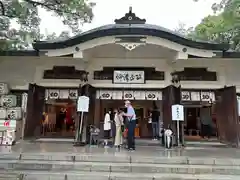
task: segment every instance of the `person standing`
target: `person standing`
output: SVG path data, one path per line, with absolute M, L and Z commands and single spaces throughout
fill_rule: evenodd
M 57 130 L 55 131 L 60 131 L 60 133 L 63 129 L 64 122 L 66 117 L 66 109 L 65 108 L 61 108 L 60 110 L 56 124 L 56 128 Z
M 210 139 L 212 132 L 212 123 L 213 125 L 211 114 L 210 107 L 206 106 L 202 106 L 204 107 L 201 110 L 200 118 L 201 128 L 201 137 L 204 138 Z
M 153 140 L 157 140 L 159 136 L 159 121 L 160 113 L 155 103 L 153 105 L 153 109 L 151 114 L 152 124 Z
M 49 117 L 47 112 L 43 112 L 42 117 L 42 135 L 46 135 L 44 134 L 49 130 L 48 127 L 49 121 Z
M 153 137 L 152 134 L 153 134 L 152 129 L 152 109 L 151 109 L 149 110 L 148 111 L 148 115 L 147 119 L 148 123 L 147 126 L 149 134 L 149 135 Z
M 128 125 L 127 124 L 128 129 L 127 138 L 128 150 L 135 150 L 135 137 L 134 133 L 136 125 L 136 114 L 134 108 L 132 106 L 130 101 L 125 101 L 125 106 L 127 109 L 127 113 L 122 114 L 127 117 Z
M 66 111 L 66 118 L 65 118 L 66 120 L 65 124 L 66 122 L 66 130 L 67 132 L 71 130 L 71 128 L 73 125 L 73 119 L 71 109 L 72 111 L 71 107 L 68 107 Z
M 104 142 L 104 146 L 107 147 L 108 147 L 108 142 L 110 138 L 111 126 L 111 120 L 110 116 L 111 112 L 110 110 L 105 114 L 104 123 L 104 140 L 105 138 Z
M 114 144 L 116 148 L 120 148 L 120 146 L 122 143 L 122 134 L 121 130 L 122 132 L 121 125 L 122 127 L 122 122 L 121 115 L 120 115 L 118 110 L 116 108 L 114 111 L 115 115 L 114 116 L 115 127 L 116 125 L 115 139 Z

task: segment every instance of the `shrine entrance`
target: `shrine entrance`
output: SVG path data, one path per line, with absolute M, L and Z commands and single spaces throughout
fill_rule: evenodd
M 199 106 L 195 106 L 188 105 L 188 107 L 185 107 L 185 122 L 180 122 L 180 142 L 184 143 L 185 139 L 186 141 L 189 136 L 193 136 L 199 137 L 191 140 L 201 140 L 200 131 L 197 129 L 203 129 L 200 127 L 200 123 L 198 123 L 198 116 L 201 122 L 201 112 L 205 106 L 205 114 L 207 109 L 210 114 L 209 120 L 212 121 L 211 128 L 211 133 L 212 131 L 211 137 L 217 137 L 220 142 L 227 145 L 236 147 L 240 147 L 240 127 L 238 113 L 237 97 L 236 92 L 236 86 L 231 87 L 226 87 L 219 89 L 215 91 L 216 100 L 213 104 L 209 106 L 208 101 L 203 102 Z M 163 119 L 165 128 L 170 124 L 172 128 L 176 134 L 176 123 L 171 121 L 171 105 L 174 104 L 180 93 L 174 94 L 174 86 L 170 86 L 163 89 Z
M 203 139 L 202 136 L 202 129 L 203 131 L 201 124 L 201 114 L 205 112 L 203 112 L 204 110 L 203 105 L 199 104 L 200 105 L 191 105 L 187 104 L 189 105 L 184 105 L 184 113 L 185 119 L 183 127 L 184 129 L 184 137 L 186 141 L 198 141 Z M 209 116 L 211 119 L 209 123 L 210 127 L 211 125 L 210 139 L 213 140 L 217 140 L 218 136 L 218 129 L 216 123 L 215 110 L 216 105 L 214 103 L 213 105 L 209 105 L 207 108 L 207 112 L 209 113 Z
M 41 136 L 47 138 L 45 137 L 54 138 L 74 138 L 76 129 L 75 126 L 75 121 L 76 123 L 78 117 L 76 111 L 77 113 L 76 106 L 76 102 L 75 100 L 67 99 L 58 99 L 54 100 L 48 99 L 45 103 L 42 121 L 41 124 Z
M 152 138 L 152 127 L 150 123 L 149 124 L 149 119 L 148 117 L 150 113 L 154 101 L 144 100 L 131 100 L 131 103 L 135 110 L 137 121 L 136 119 L 137 125 L 135 131 L 135 137 L 138 138 Z M 124 106 L 124 100 L 100 100 L 100 105 L 101 103 L 100 110 L 100 115 L 101 119 L 100 126 L 103 126 L 104 117 L 107 111 L 109 111 L 113 112 L 114 109 L 120 109 L 124 111 L 126 111 L 126 109 Z M 156 101 L 157 103 L 158 108 L 161 109 L 161 101 Z M 111 118 L 112 119 L 114 118 L 112 113 Z
M 48 91 L 45 87 L 34 84 L 29 84 L 28 96 L 27 105 L 27 110 L 25 123 L 24 130 L 24 138 L 41 138 L 39 137 L 60 138 L 69 137 L 73 138 L 75 135 L 75 122 L 77 118 L 76 109 L 76 102 L 77 94 L 73 95 L 73 90 L 69 90 L 65 89 L 61 91 L 66 91 L 65 96 L 59 89 L 55 89 Z

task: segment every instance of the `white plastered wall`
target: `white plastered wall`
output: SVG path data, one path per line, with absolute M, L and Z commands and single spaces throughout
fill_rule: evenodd
M 34 57 L 20 56 L 22 57 L 0 57 L 0 82 L 5 82 L 9 84 L 11 89 L 28 89 L 28 83 L 36 83 L 43 86 L 54 87 L 77 87 L 81 83 L 80 80 L 51 80 L 43 79 L 43 74 L 44 70 L 52 69 L 53 66 L 74 66 L 78 70 L 85 70 L 89 72 L 89 83 L 97 87 L 117 87 L 148 88 L 163 88 L 167 86 L 171 83 L 171 77 L 170 73 L 176 70 L 182 70 L 186 67 L 207 67 L 209 71 L 217 71 L 218 81 L 214 82 L 190 81 L 181 82 L 183 88 L 196 89 L 214 89 L 223 87 L 225 85 L 236 85 L 240 93 L 240 82 L 239 77 L 240 59 L 228 59 L 210 58 L 214 55 L 212 51 L 196 49 L 180 45 L 165 39 L 148 36 L 147 35 L 147 45 L 141 46 L 133 50 L 134 53 L 131 56 L 131 52 L 125 53 L 120 45 L 113 44 L 115 41 L 115 37 L 109 35 L 108 37 L 98 38 L 79 45 L 62 49 L 53 50 L 49 50 L 47 54 L 48 56 Z M 128 67 L 156 67 L 156 70 L 165 72 L 165 81 L 147 81 L 146 84 L 140 84 L 125 85 L 113 84 L 112 81 L 104 80 L 93 80 L 93 72 L 96 70 L 102 70 L 102 68 L 107 66 Z M 202 58 L 181 60 L 176 60 L 176 54 L 181 53 L 183 48 L 187 48 L 187 53 L 197 56 L 206 57 Z M 105 45 L 110 45 L 101 55 L 101 57 L 91 54 L 93 48 L 100 48 Z M 70 54 L 73 53 L 75 58 L 67 57 L 56 57 L 62 55 Z M 86 56 L 81 58 L 79 54 L 84 55 L 84 51 L 90 53 L 90 56 Z M 75 47 L 79 47 L 81 53 L 75 51 Z M 113 57 L 115 51 L 118 55 L 117 57 Z M 108 57 L 108 52 L 111 52 L 111 57 Z M 153 44 L 149 47 L 148 44 Z M 55 57 L 47 57 L 49 56 L 55 56 Z
M 179 60 L 173 65 L 168 60 L 164 59 L 126 59 L 98 58 L 90 59 L 87 64 L 80 59 L 52 57 L 24 57 L 0 57 L 0 82 L 5 82 L 9 84 L 12 89 L 28 89 L 28 83 L 36 83 L 43 86 L 58 87 L 62 86 L 69 87 L 78 87 L 80 80 L 43 80 L 43 70 L 52 69 L 53 65 L 64 66 L 75 66 L 79 70 L 84 69 L 90 72 L 89 81 L 92 84 L 97 87 L 123 87 L 123 85 L 112 84 L 112 81 L 105 80 L 103 81 L 92 80 L 93 70 L 101 70 L 105 66 L 133 66 L 156 67 L 156 70 L 165 71 L 165 81 L 147 81 L 147 83 L 142 85 L 132 85 L 130 87 L 141 88 L 145 87 L 149 88 L 153 87 L 158 88 L 163 88 L 170 84 L 171 77 L 170 74 L 173 70 L 183 70 L 184 67 L 208 67 L 208 70 L 213 71 L 217 71 L 218 78 L 218 82 L 189 81 L 181 82 L 183 88 L 200 89 L 214 89 L 223 87 L 225 85 L 237 85 L 237 91 L 240 92 L 240 70 L 239 72 L 240 64 L 240 59 L 205 59 L 203 58 L 199 59 Z M 129 87 L 130 85 L 124 85 Z

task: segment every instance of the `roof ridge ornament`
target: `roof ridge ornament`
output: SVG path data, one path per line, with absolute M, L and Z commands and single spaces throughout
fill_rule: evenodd
M 135 13 L 132 12 L 132 8 L 130 5 L 129 10 L 129 12 L 125 14 L 125 16 L 119 19 L 115 19 L 115 23 L 118 24 L 144 24 L 146 23 L 146 19 L 142 19 L 136 16 Z
M 131 51 L 142 45 L 145 45 L 146 43 L 146 37 L 140 36 L 117 36 L 115 39 L 115 44 L 118 44 L 122 46 L 129 51 Z

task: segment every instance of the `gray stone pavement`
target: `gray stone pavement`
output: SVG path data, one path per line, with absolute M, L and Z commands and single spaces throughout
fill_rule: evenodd
M 46 142 L 44 143 L 24 141 L 21 143 L 19 143 L 14 146 L 0 146 L 0 154 L 7 154 L 11 153 L 16 154 L 20 153 L 47 154 L 72 154 L 76 155 L 89 154 L 99 155 L 116 156 L 116 155 L 121 156 L 127 156 L 132 155 L 130 156 L 152 157 L 152 158 L 157 157 L 188 157 L 219 158 L 240 158 L 240 149 L 221 147 L 198 145 L 197 146 L 192 144 L 188 145 L 184 148 L 176 148 L 169 150 L 167 150 L 159 145 L 160 146 L 137 146 L 136 152 L 129 152 L 124 149 L 118 151 L 114 148 L 110 148 L 96 147 L 95 146 L 75 147 L 70 143 L 50 143 Z
M 156 142 L 149 141 L 148 143 L 156 145 L 145 146 L 146 143 L 137 141 L 137 150 L 134 152 L 129 152 L 124 149 L 119 151 L 114 148 L 106 148 L 93 146 L 75 147 L 69 142 L 36 142 L 24 141 L 13 146 L 0 146 L 0 180 L 5 179 L 12 180 L 17 178 L 23 180 L 96 180 L 121 180 L 125 179 L 144 180 L 214 180 L 240 180 L 240 149 L 229 148 L 219 143 L 213 142 L 197 143 L 191 142 L 184 148 L 175 148 L 167 151 Z

